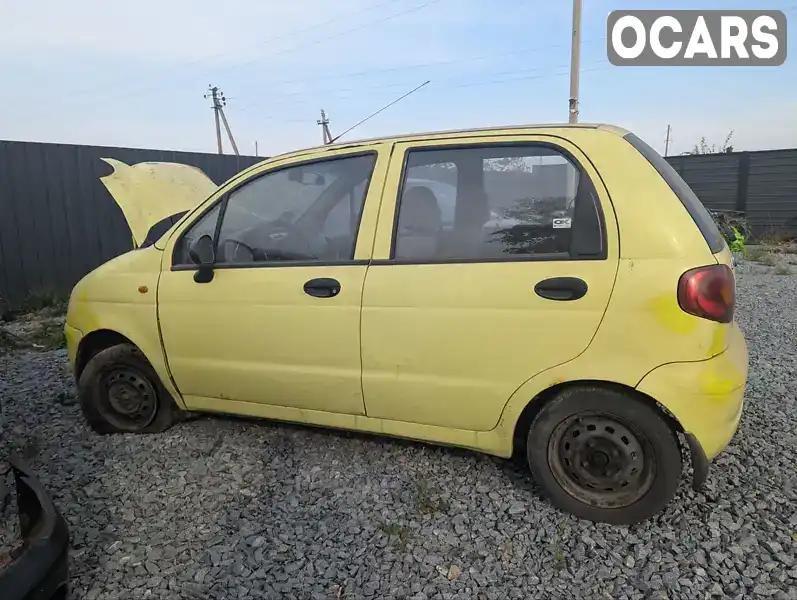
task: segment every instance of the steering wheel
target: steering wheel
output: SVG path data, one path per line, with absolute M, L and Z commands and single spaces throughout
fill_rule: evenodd
M 268 237 L 274 240 L 273 253 L 282 256 L 293 253 L 281 253 L 280 242 L 285 239 L 293 241 L 298 241 L 297 246 L 301 246 L 297 250 L 296 255 L 300 252 L 307 255 L 307 257 L 313 259 L 317 258 L 312 246 L 312 242 L 296 224 L 279 220 L 272 223 L 269 229 Z
M 226 239 L 223 241 L 224 251 L 223 257 L 225 262 L 237 263 L 242 262 L 258 262 L 267 261 L 268 257 L 264 251 L 260 249 L 255 249 L 244 243 L 234 239 Z

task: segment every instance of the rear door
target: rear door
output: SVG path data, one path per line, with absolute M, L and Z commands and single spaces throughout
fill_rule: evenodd
M 533 375 L 573 359 L 586 349 L 600 324 L 613 287 L 618 263 L 618 236 L 612 207 L 595 171 L 577 147 L 559 137 L 536 135 L 401 143 L 395 146 L 381 207 L 372 263 L 367 272 L 363 296 L 362 327 L 363 390 L 367 416 L 477 431 L 492 430 L 512 393 Z M 453 224 L 446 216 L 433 186 L 422 186 L 422 180 L 441 181 L 456 190 Z

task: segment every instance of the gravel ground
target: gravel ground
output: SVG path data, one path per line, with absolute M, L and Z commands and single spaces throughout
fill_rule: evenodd
M 14 478 L 12 472 L 5 473 L 6 466 L 0 461 L 0 568 L 12 561 L 12 556 L 16 556 L 15 550 L 18 550 L 22 540 L 19 528 L 18 516 L 16 510 L 16 496 Z
M 705 492 L 696 495 L 685 483 L 667 510 L 654 520 L 628 529 L 594 524 L 557 512 L 544 500 L 524 470 L 509 462 L 468 452 L 380 438 L 262 422 L 204 417 L 178 425 L 165 434 L 145 436 L 100 436 L 87 431 L 74 400 L 63 351 L 20 353 L 0 357 L 0 389 L 13 439 L 19 440 L 71 525 L 72 590 L 75 598 L 335 598 L 491 598 L 797 598 L 797 373 L 794 368 L 797 333 L 797 275 L 778 276 L 761 265 L 740 265 L 738 315 L 750 345 L 751 365 L 746 408 L 740 430 L 729 449 L 715 461 Z

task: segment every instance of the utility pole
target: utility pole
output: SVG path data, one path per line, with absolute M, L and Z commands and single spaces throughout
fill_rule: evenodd
M 259 156 L 258 151 L 258 142 L 259 141 L 255 140 L 255 156 L 257 157 Z
M 226 98 L 218 87 L 209 85 L 208 90 L 210 92 L 203 97 L 212 99 L 212 108 L 214 111 L 215 125 L 218 151 L 219 155 L 223 153 L 220 123 L 220 118 L 223 123 L 235 155 L 240 155 L 224 112 L 223 107 L 226 106 Z
M 317 121 L 317 124 L 322 127 L 322 132 L 323 142 L 325 145 L 332 142 L 332 137 L 328 126 L 330 121 L 327 118 L 323 109 L 321 109 L 321 119 Z
M 239 152 L 235 141 L 230 128 L 224 112 L 223 108 L 220 108 L 219 111 L 223 123 L 229 138 L 231 145 L 236 156 L 238 156 Z
M 671 126 L 668 123 L 665 145 L 665 150 L 664 157 L 668 156 L 670 141 Z
M 212 98 L 212 108 L 214 112 L 215 124 L 218 154 L 222 154 L 223 152 L 221 134 L 219 114 L 219 110 L 221 106 L 219 100 L 219 96 L 220 92 L 218 87 L 209 86 L 209 94 L 205 94 L 203 98 Z
M 570 79 L 569 118 L 569 123 L 577 123 L 579 112 L 579 92 L 580 58 L 581 26 L 582 0 L 573 0 L 573 12 L 571 56 Z

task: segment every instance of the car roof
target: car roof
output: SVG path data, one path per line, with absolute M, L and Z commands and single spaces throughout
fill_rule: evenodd
M 479 136 L 520 134 L 532 132 L 539 129 L 552 130 L 579 129 L 598 129 L 610 132 L 622 137 L 630 132 L 620 127 L 609 124 L 595 123 L 548 123 L 546 124 L 534 124 L 512 125 L 493 127 L 447 130 L 412 133 L 363 139 L 341 142 L 306 148 L 270 157 L 269 160 L 282 159 L 305 154 L 342 149 L 356 148 L 362 146 L 370 146 L 381 143 L 390 143 L 438 139 L 442 140 L 475 135 Z

